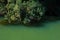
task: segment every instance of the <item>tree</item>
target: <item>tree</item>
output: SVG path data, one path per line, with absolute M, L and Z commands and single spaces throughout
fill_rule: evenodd
M 45 11 L 45 9 L 43 5 L 37 1 L 37 2 L 33 0 L 26 1 L 20 0 L 8 0 L 8 2 L 6 6 L 7 10 L 7 12 L 5 16 L 5 20 L 9 21 L 7 22 L 9 23 L 13 23 L 11 22 L 16 23 L 31 24 L 34 20 L 34 22 L 40 21 L 40 20 L 42 17 Z M 23 2 L 22 3 L 22 1 L 23 1 Z

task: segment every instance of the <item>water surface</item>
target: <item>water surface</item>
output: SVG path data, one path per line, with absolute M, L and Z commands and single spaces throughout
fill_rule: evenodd
M 21 25 L 1 25 L 0 23 L 0 40 L 60 40 L 60 21 L 58 20 L 58 21 L 51 22 L 47 22 L 43 23 L 43 25 L 38 27 L 34 27 L 26 26 L 28 27 Z

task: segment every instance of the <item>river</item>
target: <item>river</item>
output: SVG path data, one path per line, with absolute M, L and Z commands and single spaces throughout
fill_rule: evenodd
M 42 26 L 41 25 L 38 27 L 34 27 L 26 26 L 28 27 L 21 25 L 1 25 L 0 23 L 0 40 L 60 40 L 60 20 L 52 22 L 50 22 L 46 21 L 48 22 L 44 22 Z

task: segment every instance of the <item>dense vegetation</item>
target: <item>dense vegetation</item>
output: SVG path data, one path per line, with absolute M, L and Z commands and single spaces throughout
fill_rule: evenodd
M 49 18 L 49 16 L 54 16 L 56 18 L 57 16 L 59 20 L 60 18 L 60 3 L 59 5 L 60 1 L 58 0 L 0 0 L 0 18 L 2 15 L 4 19 L 3 20 L 8 22 L 9 23 L 15 23 L 19 24 L 17 23 L 30 24 L 35 23 L 41 21 L 42 16 L 45 16 L 43 15 L 48 16 L 43 18 Z M 46 12 L 44 8 L 45 7 L 47 9 Z M 51 17 L 52 19 L 54 18 L 52 17 Z M 43 8 L 43 4 L 44 6 Z M 45 14 L 44 15 L 44 13 L 45 13 Z
M 13 24 L 15 23 L 20 24 L 18 23 L 26 24 L 30 24 L 35 23 L 40 21 L 45 11 L 45 9 L 43 5 L 38 1 L 30 0 L 26 1 L 22 0 L 0 0 L 0 14 L 3 15 L 4 15 L 4 20 L 8 22 L 9 23 L 13 23 Z

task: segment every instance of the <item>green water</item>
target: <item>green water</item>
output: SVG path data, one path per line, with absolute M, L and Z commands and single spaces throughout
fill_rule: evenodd
M 0 40 L 60 40 L 60 21 L 55 21 L 53 22 L 47 22 L 43 23 L 43 25 L 39 27 L 35 28 L 37 27 L 28 27 L 20 25 L 0 25 Z

